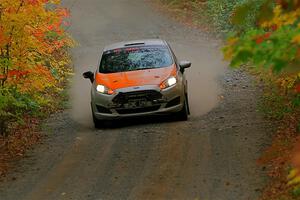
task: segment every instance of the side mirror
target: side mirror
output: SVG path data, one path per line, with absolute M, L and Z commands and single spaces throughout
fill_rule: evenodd
M 191 66 L 191 62 L 189 61 L 183 61 L 179 62 L 180 69 L 182 73 L 184 72 L 186 68 L 190 68 Z
M 95 82 L 94 81 L 94 73 L 90 71 L 85 72 L 83 73 L 83 77 L 86 79 L 90 79 L 91 83 Z

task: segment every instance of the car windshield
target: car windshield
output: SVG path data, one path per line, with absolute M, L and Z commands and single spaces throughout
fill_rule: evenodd
M 139 70 L 148 69 L 167 67 L 173 64 L 173 61 L 168 48 L 161 46 L 155 46 L 151 47 L 138 47 L 124 48 L 108 51 L 103 54 L 99 70 L 100 73 L 113 73 Z

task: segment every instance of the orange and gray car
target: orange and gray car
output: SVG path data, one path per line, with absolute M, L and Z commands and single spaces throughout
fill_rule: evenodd
M 109 120 L 119 118 L 132 117 L 149 115 L 176 114 L 180 120 L 187 120 L 189 115 L 188 92 L 187 82 L 184 71 L 192 65 L 189 61 L 184 61 L 178 62 L 170 46 L 166 41 L 156 39 L 154 40 L 131 41 L 118 43 L 105 47 L 101 59 L 100 64 L 95 73 L 88 71 L 83 74 L 84 78 L 90 79 L 92 83 L 91 96 L 91 104 L 93 119 L 96 127 L 101 127 L 101 120 Z

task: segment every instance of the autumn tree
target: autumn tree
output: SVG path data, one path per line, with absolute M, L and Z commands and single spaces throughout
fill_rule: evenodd
M 70 62 L 68 50 L 73 44 L 71 37 L 66 33 L 65 28 L 70 25 L 67 20 L 69 13 L 66 9 L 60 7 L 60 0 L 0 0 L 0 131 L 3 135 L 10 121 L 19 121 L 24 114 L 32 114 L 44 107 L 49 107 L 57 94 L 61 91 L 62 84 L 70 71 L 69 66 Z
M 300 161 L 299 157 L 300 153 L 299 149 L 300 143 L 295 139 L 300 131 L 300 30 L 300 0 L 262 0 L 254 17 L 254 25 L 250 28 L 244 30 L 243 25 L 253 10 L 257 5 L 254 0 L 249 0 L 238 6 L 237 6 L 231 14 L 231 22 L 235 27 L 235 31 L 230 34 L 225 45 L 224 50 L 225 59 L 229 61 L 232 67 L 239 67 L 242 65 L 246 65 L 253 71 L 260 74 L 260 78 L 267 81 L 268 88 L 265 95 L 269 98 L 268 103 L 269 111 L 268 116 L 278 119 L 284 119 L 285 122 L 291 124 L 282 124 L 278 131 L 279 136 L 275 137 L 271 150 L 277 145 L 277 150 L 275 151 L 279 156 L 275 158 L 271 162 L 276 165 L 272 170 L 284 178 L 286 184 L 281 187 L 281 191 L 276 188 L 271 188 L 269 192 L 273 194 L 271 198 L 269 193 L 265 199 L 290 199 L 290 194 L 296 198 L 300 195 Z M 295 159 L 291 160 L 293 154 L 288 146 L 284 144 L 278 145 L 289 140 L 284 136 L 292 138 L 291 146 L 296 145 Z M 278 160 L 284 160 L 283 157 L 289 161 L 278 163 Z M 288 172 L 290 172 L 288 179 L 286 177 Z M 280 101 L 280 103 L 275 102 Z
M 291 109 L 299 109 L 300 105 L 300 70 L 299 66 L 300 62 L 300 0 L 280 0 L 274 1 L 268 0 L 264 0 L 255 17 L 256 21 L 256 26 L 246 30 L 242 29 L 238 29 L 229 36 L 224 51 L 225 59 L 230 61 L 232 67 L 237 67 L 244 64 L 254 66 L 259 69 L 263 69 L 265 74 L 267 73 L 272 74 L 271 76 L 284 96 L 290 100 Z M 245 22 L 246 17 L 252 9 L 254 5 L 254 1 L 247 1 L 246 3 L 236 8 L 232 14 L 232 23 L 238 27 Z

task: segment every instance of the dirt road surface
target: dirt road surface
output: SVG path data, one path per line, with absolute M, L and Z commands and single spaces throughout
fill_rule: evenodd
M 218 42 L 197 30 L 179 24 L 160 13 L 143 0 L 63 0 L 63 4 L 72 11 L 70 32 L 80 45 L 73 51 L 74 63 L 76 72 L 70 93 L 72 109 L 52 117 L 44 126 L 44 131 L 47 136 L 43 143 L 28 154 L 25 159 L 18 162 L 16 170 L 7 176 L 3 183 L 0 183 L 0 200 L 79 200 L 134 199 L 223 200 L 256 200 L 265 182 L 262 170 L 255 163 L 262 149 L 269 140 L 271 127 L 269 123 L 263 119 L 256 106 L 260 93 L 259 88 L 255 87 L 251 78 L 240 71 L 226 70 L 226 63 L 222 62 L 222 57 L 218 48 Z M 118 41 L 157 37 L 168 40 L 179 58 L 192 61 L 193 65 L 187 72 L 189 83 L 189 92 L 192 114 L 188 122 L 178 122 L 163 118 L 153 117 L 128 120 L 115 121 L 114 126 L 101 130 L 95 130 L 92 125 L 89 103 L 90 83 L 81 77 L 82 72 L 95 69 L 98 64 L 101 51 L 105 45 Z

